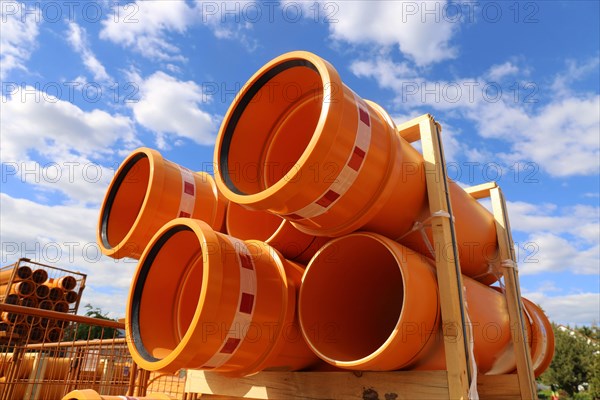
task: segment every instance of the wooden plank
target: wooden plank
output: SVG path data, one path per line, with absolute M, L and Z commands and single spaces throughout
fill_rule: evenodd
M 470 187 L 464 188 L 465 192 L 471 195 L 472 198 L 479 199 L 486 198 L 490 197 L 490 190 L 498 187 L 497 183 L 494 181 L 488 182 L 478 185 Z
M 527 332 L 525 328 L 525 320 L 521 298 L 515 252 L 505 200 L 501 190 L 498 186 L 490 191 L 492 206 L 495 219 L 498 242 L 499 256 L 500 260 L 508 260 L 504 264 L 503 270 L 505 289 L 505 293 L 511 327 L 516 328 L 511 330 L 517 366 L 517 372 L 522 399 L 537 399 L 537 392 L 529 345 L 527 339 Z
M 327 400 L 366 399 L 370 400 L 433 399 L 439 400 L 448 399 L 446 371 L 407 371 L 385 372 L 365 372 L 361 374 L 350 372 L 263 372 L 249 377 L 239 378 L 229 378 L 219 374 L 203 371 L 187 370 L 186 393 L 202 393 L 201 399 L 230 399 L 235 398 L 252 399 Z M 481 399 L 500 400 L 520 400 L 518 375 L 512 375 L 486 376 L 478 376 L 478 391 Z
M 466 315 L 463 299 L 463 288 L 453 219 L 442 216 L 436 216 L 431 219 L 432 231 L 436 256 L 436 269 L 440 298 L 447 371 L 449 395 L 451 399 L 467 399 L 469 394 L 470 374 L 470 368 L 468 362 L 470 358 L 470 334 L 466 327 Z M 420 117 L 420 129 L 426 179 L 430 210 L 432 214 L 442 212 L 452 215 L 448 182 L 440 133 L 440 128 L 431 115 L 427 114 L 427 118 Z M 453 250 L 449 255 L 447 249 Z
M 410 143 L 421 140 L 421 136 L 420 123 L 424 121 L 428 121 L 431 117 L 428 113 L 421 116 L 413 119 L 401 124 L 397 125 L 397 130 L 400 136 L 405 140 Z
M 203 371 L 187 370 L 186 393 L 199 393 L 212 395 L 225 396 L 231 398 L 266 399 L 315 400 L 393 399 L 399 400 L 406 399 L 448 399 L 447 378 L 446 371 L 365 372 L 361 373 L 347 372 L 262 372 L 248 377 L 238 378 L 229 378 L 219 374 Z
M 507 375 L 488 376 L 484 375 L 478 376 L 478 391 L 480 399 L 511 400 L 521 399 L 519 383 L 519 380 L 516 374 L 511 374 Z

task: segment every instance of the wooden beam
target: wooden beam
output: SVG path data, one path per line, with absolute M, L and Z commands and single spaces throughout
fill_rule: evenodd
M 464 188 L 465 192 L 471 195 L 472 198 L 479 199 L 486 198 L 490 197 L 490 190 L 498 187 L 497 183 L 494 181 L 488 182 L 474 186 Z
M 412 143 L 421 139 L 420 122 L 427 121 L 432 118 L 430 114 L 426 114 L 410 120 L 397 126 L 397 130 L 400 136 L 408 142 Z
M 223 399 L 227 398 L 262 399 L 319 400 L 334 399 L 338 400 L 387 399 L 406 400 L 433 399 L 441 400 L 448 399 L 448 383 L 445 371 L 407 371 L 385 372 L 365 372 L 361 373 L 347 372 L 263 372 L 243 378 L 229 378 L 217 373 L 193 370 L 187 370 L 185 393 L 202 393 L 201 398 Z M 481 376 L 478 382 L 482 399 L 520 399 L 517 375 L 501 375 L 499 376 Z
M 496 187 L 490 191 L 491 202 L 495 220 L 498 242 L 499 259 L 503 261 L 503 272 L 506 298 L 517 367 L 517 372 L 522 399 L 537 399 L 537 391 L 525 324 L 518 275 L 515 252 L 505 200 L 500 188 Z
M 466 312 L 464 307 L 462 278 L 455 231 L 453 219 L 439 215 L 431 218 L 431 222 L 436 258 L 436 269 L 440 299 L 446 363 L 448 378 L 449 398 L 454 399 L 467 399 L 469 395 L 469 390 L 471 375 L 469 364 L 470 356 L 470 332 L 466 328 Z M 440 212 L 452 215 L 452 211 L 448 186 L 448 181 L 439 126 L 431 116 L 427 114 L 427 118 L 420 117 L 419 121 L 426 179 L 430 212 L 440 214 Z

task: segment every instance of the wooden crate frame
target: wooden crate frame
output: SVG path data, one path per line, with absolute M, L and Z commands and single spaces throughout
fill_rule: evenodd
M 398 126 L 398 133 L 409 143 L 421 140 L 430 210 L 434 249 L 452 248 L 454 257 L 443 257 L 441 251 L 436 252 L 436 267 L 441 307 L 446 363 L 446 371 L 338 372 L 262 372 L 252 376 L 234 379 L 210 372 L 189 370 L 187 374 L 186 391 L 193 400 L 200 393 L 202 398 L 291 399 L 295 400 L 342 399 L 396 400 L 405 399 L 468 399 L 474 397 L 470 392 L 470 386 L 476 376 L 478 396 L 483 399 L 537 399 L 537 392 L 525 326 L 514 248 L 504 196 L 496 183 L 492 182 L 465 189 L 473 198 L 480 199 L 490 197 L 497 230 L 499 254 L 502 264 L 508 312 L 511 328 L 517 367 L 516 374 L 490 376 L 473 374 L 470 365 L 471 355 L 470 338 L 463 296 L 463 288 L 453 219 L 448 217 L 452 215 L 446 167 L 441 136 L 441 127 L 429 113 Z

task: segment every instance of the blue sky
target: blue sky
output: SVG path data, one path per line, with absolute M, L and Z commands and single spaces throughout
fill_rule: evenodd
M 508 2 L 327 2 L 194 2 L 188 1 L 116 2 L 30 2 L 2 1 L 1 50 L 2 103 L 1 120 L 2 187 L 0 201 L 2 266 L 24 256 L 86 272 L 89 278 L 84 300 L 117 316 L 123 316 L 127 292 L 136 263 L 131 260 L 116 261 L 100 256 L 95 243 L 95 225 L 103 195 L 118 163 L 132 150 L 142 145 L 159 149 L 166 158 L 193 169 L 211 170 L 214 140 L 222 118 L 239 87 L 264 63 L 289 50 L 310 50 L 332 62 L 346 84 L 361 96 L 381 104 L 399 122 L 429 112 L 442 124 L 450 175 L 466 186 L 497 179 L 506 194 L 519 255 L 522 292 L 540 304 L 554 321 L 582 325 L 600 321 L 600 184 L 600 8 L 596 1 Z

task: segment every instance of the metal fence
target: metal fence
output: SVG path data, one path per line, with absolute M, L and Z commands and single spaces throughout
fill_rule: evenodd
M 183 399 L 185 375 L 168 375 L 152 373 L 137 368 L 128 351 L 124 335 L 124 325 L 119 322 L 9 304 L 0 304 L 0 312 L 13 314 L 17 320 L 27 321 L 19 329 L 17 324 L 4 324 L 0 333 L 0 400 L 59 400 L 70 391 L 77 389 L 92 389 L 103 395 L 117 395 L 140 396 L 150 392 L 163 392 Z M 61 332 L 53 336 L 48 333 L 57 329 Z

